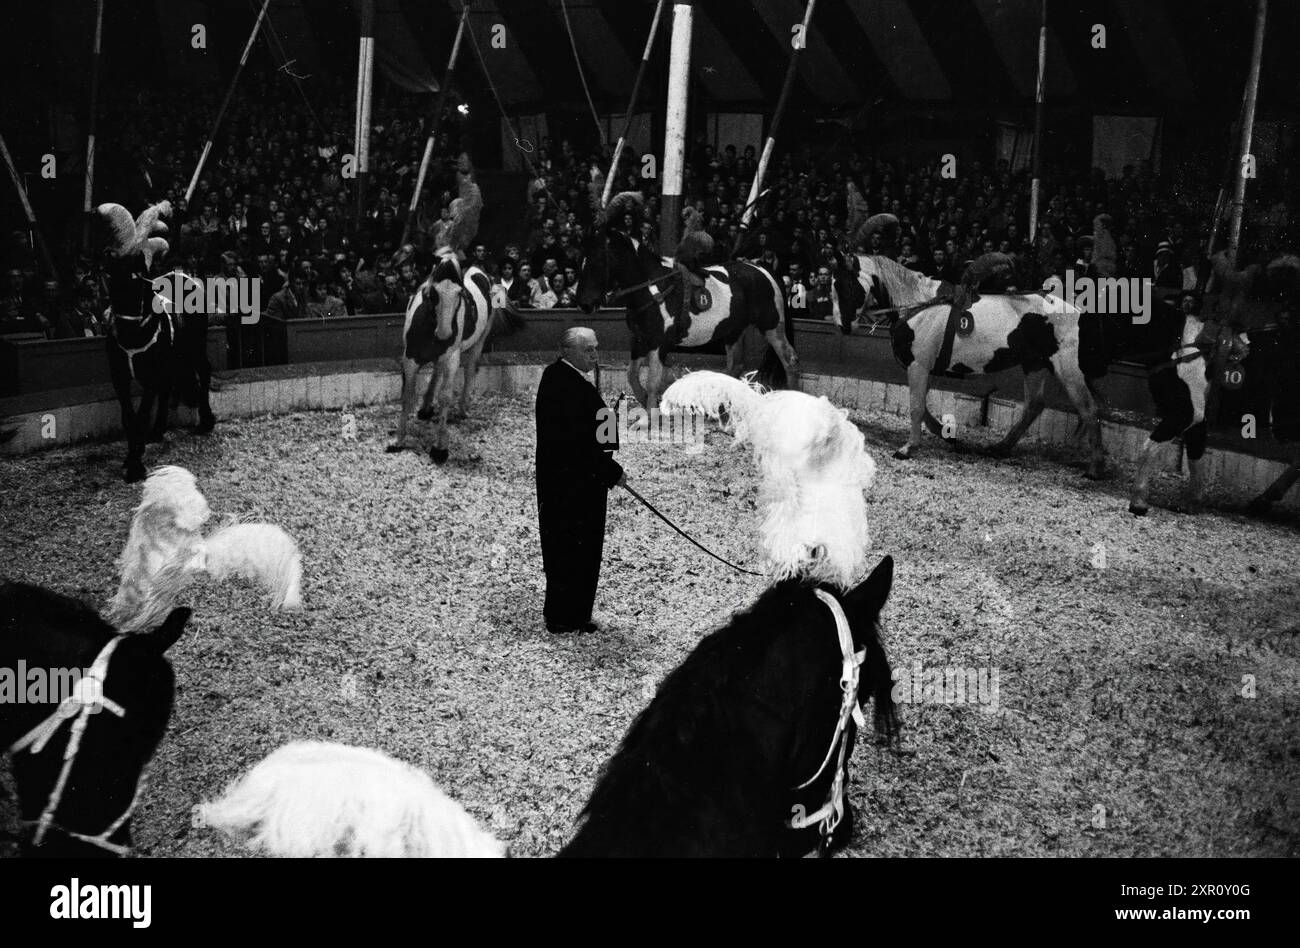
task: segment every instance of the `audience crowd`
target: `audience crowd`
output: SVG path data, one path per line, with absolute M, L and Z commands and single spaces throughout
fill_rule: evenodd
M 886 160 L 846 139 L 831 149 L 802 144 L 778 152 L 750 228 L 741 236 L 741 222 L 757 162 L 754 146 L 715 148 L 701 136 L 687 154 L 686 196 L 715 240 L 719 259 L 736 255 L 766 268 L 783 282 L 796 317 L 831 318 L 831 278 L 852 251 L 887 253 L 913 269 L 956 282 L 969 260 L 996 250 L 1022 260 L 1022 283 L 1073 267 L 1102 275 L 1149 277 L 1168 286 L 1184 285 L 1202 254 L 1213 183 L 1184 173 L 1158 175 L 1146 163 L 1116 176 L 1051 174 L 1045 188 L 1040 246 L 1027 246 L 1029 177 L 1006 162 L 960 162 L 950 178 L 937 155 L 930 161 Z M 183 200 L 214 106 L 183 91 L 154 90 L 111 105 L 106 123 L 135 164 L 115 182 L 100 178 L 101 194 L 114 200 L 137 194 L 135 214 L 147 200 L 170 199 L 174 208 L 167 265 L 197 276 L 260 277 L 265 316 L 286 320 L 401 311 L 426 275 L 427 255 L 399 254 L 425 134 L 416 105 L 378 101 L 373 111 L 372 170 L 362 224 L 354 226 L 355 182 L 344 175 L 344 152 L 350 148 L 351 105 L 341 87 L 308 109 L 264 76 L 232 106 L 190 203 Z M 580 154 L 569 141 L 542 140 L 531 157 L 535 176 L 527 187 L 527 216 L 514 234 L 481 231 L 468 256 L 492 277 L 494 304 L 516 310 L 572 306 L 611 149 Z M 104 334 L 106 299 L 90 257 L 69 246 L 61 264 L 65 282 L 41 281 L 25 232 L 14 231 L 6 247 L 0 333 L 29 332 L 56 338 Z M 449 161 L 439 160 L 408 234 L 416 246 L 431 250 L 449 216 L 454 184 Z M 659 182 L 642 177 L 640 156 L 630 154 L 617 172 L 615 189 L 645 193 L 645 219 L 632 224 L 653 248 L 659 239 Z M 863 234 L 867 218 L 885 211 L 898 219 L 897 232 Z M 453 157 L 452 130 L 438 143 L 441 158 Z

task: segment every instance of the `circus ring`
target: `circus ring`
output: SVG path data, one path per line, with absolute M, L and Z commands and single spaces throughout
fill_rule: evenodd
M 732 572 L 685 545 L 623 492 L 613 493 L 598 613 L 606 633 L 573 639 L 545 634 L 538 615 L 542 591 L 532 480 L 532 397 L 546 350 L 491 354 L 470 421 L 454 429 L 451 462 L 439 468 L 417 453 L 386 455 L 398 390 L 393 362 L 311 363 L 232 374 L 213 398 L 220 425 L 207 439 L 179 429 L 166 452 L 151 447 L 146 463 L 178 463 L 194 471 L 215 512 L 275 521 L 299 538 L 306 563 L 303 613 L 268 614 L 252 587 L 199 585 L 190 597 L 196 619 L 170 653 L 179 681 L 175 711 L 133 823 L 141 855 L 228 856 L 237 852 L 195 823 L 192 806 L 289 739 L 324 739 L 380 748 L 425 770 L 520 856 L 550 855 L 568 838 L 602 765 L 662 677 L 710 630 L 756 597 L 764 582 Z M 898 563 L 885 634 L 900 680 L 908 753 L 898 755 L 860 740 L 850 794 L 860 813 L 851 855 L 1296 855 L 1300 848 L 1300 763 L 1293 750 L 1300 657 L 1296 515 L 1258 522 L 1221 509 L 1191 519 L 1159 511 L 1142 520 L 1126 513 L 1126 433 L 1108 429 L 1108 448 L 1122 470 L 1113 481 L 1089 482 L 1071 465 L 1073 418 L 1049 412 L 1033 429 L 1039 441 L 1003 463 L 933 448 L 907 463 L 889 456 L 905 435 L 904 392 L 889 382 L 808 372 L 805 387 L 851 409 L 881 470 L 869 498 L 874 550 Z M 47 407 L 10 400 L 2 410 L 21 432 L 0 463 L 0 531 L 6 574 L 103 603 L 115 587 L 115 564 L 139 489 L 118 479 L 123 445 L 90 440 L 39 451 L 31 433 L 52 413 L 59 431 L 91 435 L 116 412 L 48 396 Z M 747 455 L 713 432 L 704 445 L 628 443 L 620 457 L 638 489 L 725 558 L 754 564 L 756 484 Z M 1002 425 L 1010 405 L 953 391 L 935 396 L 935 409 Z M 959 696 L 948 681 L 930 689 L 936 671 L 968 670 L 984 684 Z M 11 802 L 0 801 L 0 829 L 17 829 Z M 616 365 L 602 375 L 608 395 L 624 383 Z

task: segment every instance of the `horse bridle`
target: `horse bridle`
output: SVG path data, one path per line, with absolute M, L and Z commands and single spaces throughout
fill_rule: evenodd
M 126 709 L 102 693 L 110 658 L 125 635 L 119 634 L 113 636 L 98 653 L 88 673 L 78 680 L 72 694 L 65 698 L 51 714 L 8 748 L 7 753 L 13 755 L 25 750 L 34 755 L 40 753 L 65 722 L 73 719 L 70 736 L 63 755 L 63 765 L 36 825 L 32 845 L 40 846 L 49 830 L 54 829 L 69 837 L 95 846 L 120 856 L 129 855 L 130 848 L 109 841 L 130 817 L 140 797 L 143 784 L 143 772 L 137 779 L 134 794 L 126 810 L 102 832 L 93 836 L 76 832 L 53 822 L 91 715 L 105 709 L 118 717 L 125 717 Z
M 825 757 L 814 775 L 792 789 L 802 790 L 810 786 L 824 774 L 828 765 L 834 758 L 836 768 L 826 800 L 819 809 L 810 814 L 797 814 L 785 823 L 788 828 L 798 830 L 817 824 L 820 836 L 819 846 L 808 856 L 821 855 L 829 845 L 831 835 L 843 817 L 845 808 L 844 791 L 844 771 L 848 748 L 847 725 L 851 718 L 861 729 L 866 723 L 858 701 L 861 666 L 865 659 L 866 649 L 855 650 L 847 618 L 840 603 L 829 592 L 815 588 L 814 593 L 827 607 L 833 615 L 842 658 L 840 685 L 843 696 L 835 730 Z

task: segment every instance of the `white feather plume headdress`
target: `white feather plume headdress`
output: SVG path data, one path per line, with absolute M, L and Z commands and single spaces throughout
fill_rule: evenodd
M 295 742 L 279 748 L 228 787 L 221 799 L 200 805 L 198 813 L 204 824 L 217 829 L 256 851 L 287 857 L 502 857 L 506 849 L 422 771 L 375 750 L 325 742 Z
M 104 618 L 120 632 L 149 631 L 163 621 L 173 608 L 178 597 L 197 574 L 205 572 L 217 581 L 236 575 L 258 582 L 269 591 L 271 607 L 279 609 L 301 608 L 301 556 L 293 539 L 278 526 L 263 524 L 237 524 L 218 530 L 205 539 L 200 531 L 212 513 L 191 472 L 179 466 L 163 466 L 152 472 L 145 482 L 141 504 L 134 513 L 128 540 L 119 559 L 121 578 L 119 588 L 104 610 Z
M 864 494 L 875 478 L 875 463 L 865 449 L 863 434 L 847 419 L 847 413 L 824 398 L 787 390 L 765 392 L 745 382 L 714 371 L 691 372 L 666 389 L 660 411 L 667 413 L 694 411 L 716 418 L 725 410 L 734 424 L 736 442 L 751 445 L 760 475 L 760 501 L 764 514 L 759 539 L 766 558 L 768 571 L 775 579 L 801 577 L 847 589 L 862 575 L 870 542 Z
M 144 256 L 146 267 L 152 266 L 153 257 L 165 255 L 169 248 L 168 240 L 156 235 L 168 232 L 168 225 L 162 220 L 172 214 L 172 205 L 165 200 L 149 207 L 133 220 L 127 208 L 115 203 L 105 203 L 98 206 L 97 211 L 105 219 L 110 235 L 108 246 L 110 253 L 118 257 L 127 257 L 139 253 Z

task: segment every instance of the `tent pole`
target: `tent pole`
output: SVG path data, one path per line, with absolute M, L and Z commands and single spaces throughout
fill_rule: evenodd
M 404 247 L 409 243 L 414 222 L 440 126 L 449 88 L 467 23 L 470 9 L 467 2 L 463 9 L 442 83 L 437 94 L 429 131 L 414 190 L 409 206 L 403 233 L 399 246 Z
M 356 187 L 354 217 L 354 226 L 359 230 L 364 219 L 369 175 L 369 154 L 373 73 L 375 0 L 363 0 L 360 30 L 354 147 L 356 166 Z
M 647 40 L 634 82 L 622 132 L 617 142 L 605 184 L 601 200 L 601 209 L 608 204 L 613 189 L 615 176 L 627 140 L 643 80 L 645 75 L 665 3 L 665 0 L 658 0 Z
M 98 93 L 100 67 L 104 0 L 97 0 L 96 9 L 96 22 L 93 41 L 90 86 L 90 98 L 83 198 L 83 221 L 82 244 L 83 250 L 89 249 L 91 238 L 91 220 L 94 167 Z
M 1046 53 L 1047 39 L 1047 0 L 1042 0 L 1037 63 L 1037 77 L 1035 99 L 1034 134 L 1032 149 L 1032 173 L 1030 203 L 1028 237 L 1035 259 L 1037 259 L 1036 246 L 1040 212 L 1042 165 L 1042 140 L 1044 129 Z
M 195 190 L 205 163 L 208 157 L 221 122 L 232 98 L 239 78 L 269 7 L 270 0 L 265 0 L 255 22 L 223 101 L 207 137 L 196 168 L 186 190 L 184 198 L 187 208 Z
M 662 200 L 660 215 L 660 253 L 670 256 L 675 255 L 682 225 L 684 167 L 693 20 L 693 0 L 675 0 L 671 42 L 664 148 Z
M 748 200 L 743 213 L 740 228 L 729 254 L 733 257 L 737 254 L 749 228 L 762 191 L 762 185 L 775 145 L 778 130 L 787 106 L 797 69 L 800 54 L 808 42 L 808 32 L 817 0 L 809 0 L 802 23 L 799 42 L 795 45 L 788 64 L 782 87 L 749 193 Z

